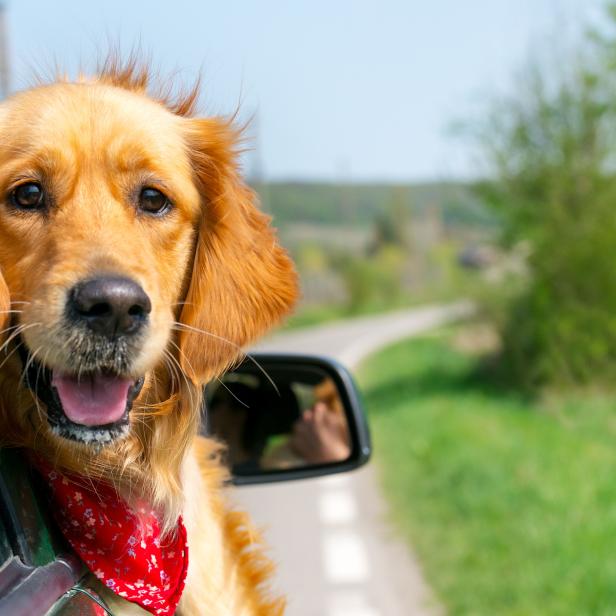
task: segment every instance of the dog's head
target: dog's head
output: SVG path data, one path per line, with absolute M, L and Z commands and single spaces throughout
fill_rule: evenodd
M 115 446 L 141 425 L 149 403 L 153 408 L 177 395 L 173 383 L 190 383 L 195 391 L 235 360 L 243 347 L 289 311 L 296 295 L 296 276 L 287 255 L 279 246 L 266 218 L 255 206 L 253 193 L 240 179 L 236 161 L 237 133 L 226 120 L 192 118 L 193 95 L 172 103 L 146 95 L 146 73 L 109 65 L 95 81 L 53 83 L 20 93 L 0 105 L 0 314 L 3 321 L 3 407 L 14 403 L 24 410 L 4 408 L 4 423 L 11 412 L 23 431 L 42 435 L 57 447 Z M 7 399 L 10 384 L 19 381 L 20 403 Z M 157 428 L 151 425 L 135 439 L 141 443 Z M 165 409 L 164 415 L 189 412 L 186 406 Z M 130 411 L 133 406 L 141 408 L 139 422 Z M 166 418 L 168 435 L 173 432 L 173 419 Z

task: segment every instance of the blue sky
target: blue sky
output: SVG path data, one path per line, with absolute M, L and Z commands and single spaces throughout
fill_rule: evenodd
M 62 66 L 74 72 L 81 61 L 87 65 L 111 39 L 128 49 L 138 41 L 163 71 L 178 71 L 178 78 L 190 82 L 201 69 L 204 76 L 203 110 L 208 113 L 231 113 L 240 101 L 244 117 L 256 112 L 254 143 L 257 153 L 248 154 L 244 163 L 248 174 L 258 169 L 269 179 L 369 181 L 398 181 L 468 177 L 475 173 L 472 147 L 450 134 L 452 123 L 478 111 L 486 97 L 509 84 L 512 73 L 532 52 L 546 47 L 546 39 L 573 40 L 580 23 L 599 19 L 604 0 L 235 0 L 213 2 L 201 0 L 104 0 L 8 0 L 8 22 L 13 86 L 16 90 L 27 85 L 34 67 Z

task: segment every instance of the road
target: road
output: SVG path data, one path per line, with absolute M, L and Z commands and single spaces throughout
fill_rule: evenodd
M 258 526 L 264 529 L 274 559 L 278 564 L 277 589 L 287 595 L 289 602 L 287 616 L 432 616 L 438 612 L 414 556 L 394 535 L 389 525 L 385 502 L 379 490 L 374 463 L 354 473 L 292 483 L 242 487 L 234 490 L 234 501 L 251 513 Z M 432 306 L 355 319 L 278 334 L 261 343 L 256 350 L 307 353 L 333 356 L 352 370 L 367 355 L 396 340 L 420 333 L 471 314 L 473 309 L 469 302 L 460 302 L 444 306 Z

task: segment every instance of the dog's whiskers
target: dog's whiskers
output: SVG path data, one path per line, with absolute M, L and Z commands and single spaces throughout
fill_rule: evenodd
M 28 329 L 35 327 L 40 327 L 42 324 L 37 322 L 26 325 L 21 325 L 12 333 L 4 344 L 0 347 L 0 351 L 6 351 L 7 347 L 13 339 Z M 15 345 L 11 352 L 8 354 L 0 365 L 0 370 L 11 357 L 18 349 L 18 345 Z
M 265 377 L 279 395 L 280 395 L 279 389 L 268 373 L 254 357 L 240 346 L 225 338 L 208 331 L 175 321 L 174 322 L 172 328 L 176 331 L 186 331 L 206 335 L 225 343 L 228 344 L 237 350 L 253 363 Z
M 178 360 L 171 353 L 170 356 L 174 363 L 177 367 L 179 374 L 183 378 L 190 396 L 191 403 L 194 407 L 194 400 L 192 394 L 193 389 L 180 364 Z M 190 369 L 194 372 L 193 368 L 190 362 L 181 349 L 173 340 L 168 341 L 175 347 L 179 355 L 184 358 L 188 365 Z
M 20 376 L 20 380 L 24 381 L 27 375 L 27 373 L 30 367 L 35 360 L 37 355 L 41 350 L 43 346 L 39 346 L 36 350 L 29 353 L 29 356 L 21 372 Z
M 221 379 L 217 377 L 216 379 L 222 387 L 224 387 L 229 394 L 239 403 L 246 408 L 250 408 L 249 405 L 240 400 L 231 390 Z
M 34 391 L 38 391 L 38 385 L 42 369 L 44 369 L 42 367 L 46 361 L 49 353 L 49 349 L 47 349 L 44 358 L 45 362 L 39 362 L 37 366 L 37 371 L 35 380 L 35 384 Z M 38 399 L 36 395 L 34 397 L 37 402 L 37 409 L 38 407 Z
M 0 331 L 0 335 L 15 329 L 22 326 L 20 324 L 16 324 L 14 325 L 10 325 Z M 5 345 L 3 344 L 1 348 L 0 346 L 0 351 L 3 349 Z
M 22 371 L 21 378 L 23 380 L 28 370 L 36 355 L 41 349 L 41 347 L 38 347 L 35 352 L 32 353 L 26 365 Z M 37 396 L 33 395 L 34 402 L 36 407 L 40 422 L 44 421 L 44 414 L 42 410 Z M 37 371 L 37 381 L 38 379 L 38 373 L 39 368 Z
M 175 359 L 168 349 L 163 349 L 163 359 L 166 366 L 171 377 L 171 382 L 172 390 L 176 383 L 179 385 L 180 377 L 178 370 L 176 366 L 177 360 L 174 362 Z
M 13 325 L 9 325 L 0 331 L 0 334 L 3 334 L 12 330 L 16 330 L 24 327 L 26 325 L 24 324 L 11 324 Z M 5 347 L 10 343 L 10 339 L 4 341 L 4 342 L 0 347 L 0 351 L 4 350 Z

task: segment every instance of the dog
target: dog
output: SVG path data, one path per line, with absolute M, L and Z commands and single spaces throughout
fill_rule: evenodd
M 285 601 L 268 590 L 272 567 L 247 516 L 226 504 L 223 489 L 226 478 L 216 441 L 198 436 L 203 386 L 241 358 L 243 348 L 290 312 L 298 295 L 295 268 L 239 172 L 238 149 L 242 133 L 231 119 L 195 116 L 198 86 L 177 96 L 156 85 L 142 62 L 109 57 L 92 78 L 57 78 L 16 94 L 0 104 L 0 313 L 3 339 L 0 372 L 0 445 L 20 447 L 47 481 L 56 518 L 69 542 L 90 568 L 92 582 L 115 614 L 161 614 L 243 616 L 283 614 Z

